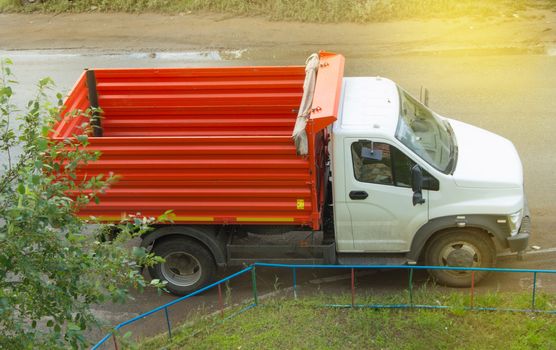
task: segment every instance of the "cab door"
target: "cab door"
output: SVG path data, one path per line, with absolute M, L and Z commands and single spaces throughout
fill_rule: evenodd
M 411 167 L 416 163 L 394 146 L 381 140 L 361 140 L 353 138 L 346 138 L 344 142 L 345 153 L 346 201 L 352 222 L 353 241 L 354 251 L 365 252 L 404 252 L 409 251 L 412 239 L 416 231 L 428 221 L 428 190 L 423 190 L 424 204 L 413 205 L 412 200 L 413 193 L 411 187 Z

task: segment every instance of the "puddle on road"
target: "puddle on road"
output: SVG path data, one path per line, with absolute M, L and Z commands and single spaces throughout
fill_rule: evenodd
M 241 59 L 247 51 L 245 48 L 241 50 L 220 50 L 198 51 L 174 52 L 158 52 L 144 53 L 116 54 L 114 55 L 121 55 L 133 58 L 143 59 L 147 58 L 155 60 L 171 60 L 198 61 L 202 60 L 215 61 Z
M 545 45 L 546 51 L 546 55 L 551 56 L 556 56 L 556 42 L 551 42 L 553 43 L 548 43 Z
M 174 62 L 181 62 L 195 64 L 200 64 L 214 62 L 241 61 L 263 61 L 280 59 L 288 61 L 294 60 L 302 62 L 308 53 L 287 50 L 251 49 L 215 49 L 183 51 L 141 51 L 137 52 L 125 51 L 108 51 L 82 50 L 76 47 L 75 49 L 17 50 L 0 50 L 0 57 L 9 57 L 21 61 L 35 64 L 40 62 L 44 64 L 55 63 L 61 60 L 87 60 L 121 62 L 139 61 L 163 64 Z M 446 50 L 434 50 L 425 48 L 417 50 L 394 54 L 401 57 L 416 56 L 455 56 L 495 56 L 518 55 L 535 55 L 556 56 L 556 42 L 546 42 L 540 45 L 532 47 L 496 47 L 474 48 L 454 48 Z M 350 52 L 345 53 L 352 58 L 361 57 L 365 58 L 391 56 L 392 52 L 386 54 L 382 52 Z
M 41 62 L 56 61 L 60 59 L 69 59 L 93 57 L 100 59 L 107 58 L 127 60 L 132 59 L 170 61 L 189 61 L 193 62 L 204 61 L 223 61 L 243 59 L 248 50 L 246 49 L 239 49 L 237 50 L 208 50 L 194 51 L 172 52 L 111 52 L 97 53 L 93 51 L 82 52 L 69 50 L 0 50 L 0 57 L 16 57 L 20 60 L 24 60 L 35 61 L 40 60 Z

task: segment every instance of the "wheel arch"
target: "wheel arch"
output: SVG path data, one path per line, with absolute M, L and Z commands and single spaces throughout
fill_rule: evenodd
M 175 225 L 163 226 L 157 227 L 153 230 L 142 236 L 141 246 L 147 249 L 158 242 L 175 237 L 191 238 L 203 245 L 212 255 L 217 266 L 220 267 L 225 267 L 227 262 L 226 253 L 226 235 L 220 230 L 218 226 L 197 226 Z
M 501 216 L 489 215 L 460 215 L 456 216 L 450 216 L 432 219 L 420 228 L 414 236 L 409 253 L 407 255 L 408 259 L 415 261 L 419 259 L 428 241 L 435 235 L 447 229 L 460 228 L 476 229 L 485 232 L 499 244 L 503 248 L 507 248 L 508 244 L 506 238 L 509 237 L 509 230 L 507 225 L 498 224 L 497 219 Z

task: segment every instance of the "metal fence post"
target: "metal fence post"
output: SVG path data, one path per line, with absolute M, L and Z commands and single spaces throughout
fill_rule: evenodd
M 218 284 L 218 297 L 220 309 L 221 317 L 224 318 L 224 308 L 222 295 L 222 291 L 221 284 Z
M 294 299 L 297 299 L 297 284 L 296 279 L 297 281 L 296 274 L 296 269 L 294 266 L 293 271 L 293 289 Z
M 532 302 L 531 307 L 532 311 L 534 311 L 536 307 L 535 308 L 536 296 L 536 286 L 537 276 L 537 272 L 534 272 L 533 275 L 533 283 L 532 298 Z
M 171 324 L 169 316 L 168 309 L 167 307 L 164 308 L 165 314 L 165 315 L 167 323 L 169 338 L 170 339 L 172 339 Z
M 114 343 L 115 350 L 118 350 L 118 345 L 116 337 L 116 335 L 114 332 L 112 335 Z
M 472 310 L 474 307 L 474 293 L 475 275 L 475 271 L 472 271 L 471 278 L 470 298 L 470 306 Z
M 412 284 L 413 278 L 413 268 L 410 268 L 409 273 L 409 292 L 410 302 L 410 306 L 413 307 L 413 288 Z
M 256 269 L 254 266 L 252 269 L 252 286 L 254 301 L 254 303 L 257 307 L 258 305 L 258 297 L 257 293 L 256 276 Z
M 351 268 L 351 303 L 352 309 L 355 305 L 355 279 L 354 268 Z

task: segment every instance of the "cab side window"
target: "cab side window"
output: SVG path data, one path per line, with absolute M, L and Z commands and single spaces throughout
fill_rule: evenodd
M 366 141 L 353 142 L 351 148 L 355 180 L 362 182 L 389 185 L 394 185 L 398 187 L 402 187 L 411 188 L 411 169 L 416 163 L 395 147 L 385 143 Z M 434 190 L 438 190 L 439 185 L 437 180 L 432 177 L 429 173 L 423 170 L 423 176 L 425 180 L 423 185 L 423 189 Z
M 366 141 L 360 141 L 352 144 L 351 148 L 354 172 L 355 178 L 359 181 L 364 182 L 390 185 L 394 185 L 393 178 L 392 167 L 391 150 L 389 144 Z
M 391 146 L 395 177 L 395 185 L 401 187 L 411 187 L 411 169 L 416 163 L 414 162 L 403 153 L 396 148 Z

